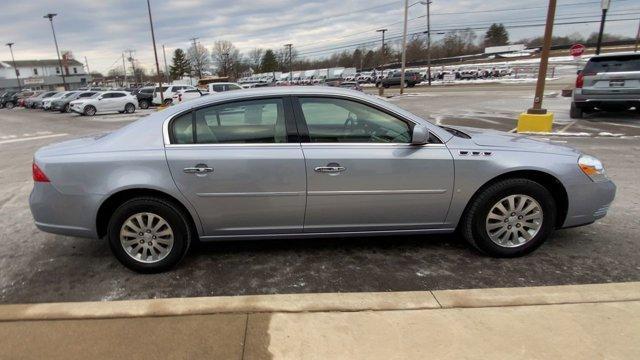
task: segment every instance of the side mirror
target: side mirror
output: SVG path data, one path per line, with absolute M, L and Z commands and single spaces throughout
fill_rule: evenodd
M 582 73 L 582 70 L 577 70 L 576 74 L 579 75 Z
M 416 145 L 423 145 L 428 143 L 429 137 L 429 132 L 427 128 L 425 126 L 421 125 L 415 125 L 413 129 L 412 138 L 411 144 Z

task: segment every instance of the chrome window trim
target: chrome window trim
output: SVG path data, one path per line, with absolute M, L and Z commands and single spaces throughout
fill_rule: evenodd
M 170 140 L 169 131 L 169 125 L 173 119 L 182 115 L 187 112 L 194 111 L 200 108 L 204 107 L 220 105 L 227 103 L 240 101 L 257 100 L 261 98 L 268 98 L 290 96 L 299 96 L 290 94 L 284 94 L 280 95 L 263 95 L 237 98 L 219 102 L 213 101 L 207 104 L 201 104 L 196 107 L 192 107 L 187 110 L 174 114 L 164 120 L 162 129 L 163 133 L 163 140 L 165 147 L 204 146 L 281 146 L 286 143 L 269 143 L 263 144 L 257 143 L 245 144 L 247 143 L 233 144 L 172 144 Z M 414 147 L 417 146 L 410 143 L 319 143 L 301 142 L 295 144 L 326 146 L 333 145 L 331 146 L 339 145 L 360 146 L 366 145 L 371 146 L 402 146 Z M 305 94 L 302 96 L 311 97 L 316 96 L 320 97 L 339 98 L 364 103 L 377 109 L 380 105 L 374 104 L 362 99 L 345 96 L 341 94 L 337 95 L 313 94 Z M 402 120 L 407 121 L 415 125 L 424 125 L 392 110 L 385 108 L 385 111 Z M 437 138 L 440 143 L 431 143 L 418 146 L 435 147 L 445 147 L 444 142 L 438 135 L 431 131 L 429 133 Z

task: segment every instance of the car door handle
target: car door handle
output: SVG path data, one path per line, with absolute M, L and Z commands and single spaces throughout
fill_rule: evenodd
M 214 171 L 214 169 L 209 167 L 206 167 L 206 165 L 204 166 L 188 167 L 183 169 L 184 174 L 185 173 L 194 174 L 199 174 L 210 173 Z
M 315 172 L 324 173 L 337 173 L 342 172 L 346 170 L 346 168 L 341 166 L 323 166 L 319 167 L 315 167 L 314 170 Z

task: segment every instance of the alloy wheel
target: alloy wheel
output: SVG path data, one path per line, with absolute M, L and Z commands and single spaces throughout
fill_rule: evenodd
M 517 194 L 505 197 L 492 206 L 487 216 L 485 224 L 486 231 L 490 239 L 496 244 L 502 247 L 517 247 L 526 243 L 535 237 L 540 230 L 543 222 L 543 213 L 541 205 L 533 198 L 527 195 Z
M 174 245 L 174 234 L 172 228 L 165 219 L 156 214 L 147 212 L 137 213 L 129 217 L 123 224 L 120 231 L 120 243 L 127 255 L 139 262 L 146 263 L 155 263 L 161 261 L 169 255 Z

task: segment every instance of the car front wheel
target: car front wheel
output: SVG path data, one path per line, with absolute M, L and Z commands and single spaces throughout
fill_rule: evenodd
M 151 106 L 150 105 L 149 101 L 145 100 L 141 100 L 139 103 L 139 107 L 142 109 L 147 109 Z
M 497 257 L 515 257 L 525 255 L 539 247 L 550 235 L 553 231 L 557 212 L 554 198 L 547 188 L 534 181 L 520 178 L 499 181 L 485 189 L 473 199 L 461 221 L 461 229 L 462 234 L 468 242 L 483 253 Z
M 142 198 L 135 198 L 124 203 L 115 210 L 108 224 L 108 238 L 111 250 L 119 261 L 131 270 L 142 273 L 157 273 L 170 269 L 180 262 L 186 253 L 190 245 L 192 236 L 186 215 L 177 207 L 173 204 L 160 198 L 146 197 Z
M 89 116 L 94 116 L 96 113 L 96 108 L 94 107 L 95 106 L 89 105 L 84 108 L 83 114 Z
M 135 112 L 135 105 L 130 103 L 129 103 L 125 105 L 124 111 L 125 113 L 130 114 Z

